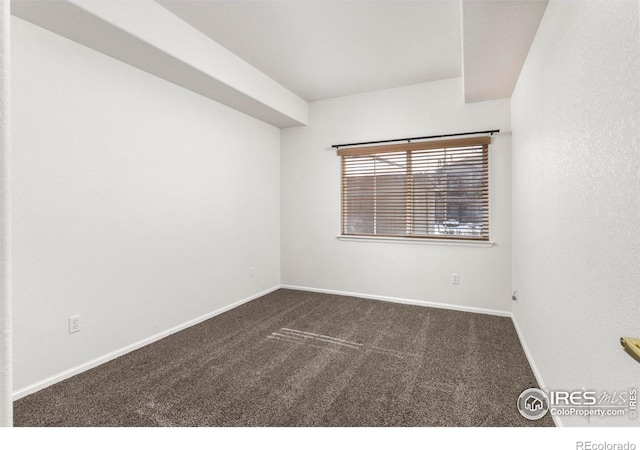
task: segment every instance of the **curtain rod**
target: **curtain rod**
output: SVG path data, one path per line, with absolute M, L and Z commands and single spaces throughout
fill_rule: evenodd
M 449 137 L 470 135 L 481 134 L 488 134 L 492 135 L 500 132 L 499 128 L 494 130 L 490 130 L 450 134 L 415 137 L 396 139 L 374 141 L 343 144 L 332 145 L 332 147 L 337 149 L 341 147 L 364 145 L 407 141 L 409 143 L 414 140 L 419 140 L 441 138 Z

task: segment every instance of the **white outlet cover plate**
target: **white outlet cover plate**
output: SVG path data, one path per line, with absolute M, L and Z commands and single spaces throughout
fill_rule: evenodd
M 81 330 L 80 325 L 80 315 L 77 315 L 69 317 L 68 321 L 69 329 L 69 334 L 75 333 L 80 331 Z

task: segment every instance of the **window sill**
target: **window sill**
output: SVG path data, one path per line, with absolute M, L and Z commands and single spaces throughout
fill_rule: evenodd
M 456 246 L 469 247 L 482 247 L 489 248 L 494 246 L 495 242 L 493 241 L 477 241 L 453 239 L 434 239 L 394 237 L 359 236 L 352 236 L 338 235 L 336 238 L 341 241 L 366 242 L 398 243 L 407 244 Z

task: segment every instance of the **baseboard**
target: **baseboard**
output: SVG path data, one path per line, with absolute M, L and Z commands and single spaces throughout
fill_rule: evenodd
M 279 289 L 281 285 L 278 285 L 268 289 L 201 316 L 127 346 L 72 368 L 53 376 L 32 384 L 24 388 L 14 391 L 13 396 L 14 401 L 78 374 L 98 366 L 119 357 L 150 344 L 178 332 L 202 322 L 255 299 Z
M 542 375 L 535 362 L 515 317 L 512 313 L 511 315 L 512 321 L 517 334 L 526 357 L 533 372 L 535 377 L 538 384 L 541 389 L 546 391 L 547 389 L 546 385 L 542 377 Z M 557 427 L 564 427 L 561 418 L 551 415 Z
M 30 385 L 14 392 L 13 397 L 14 401 L 78 374 L 93 368 L 138 349 L 216 316 L 243 304 L 282 288 L 287 289 L 356 297 L 405 304 L 500 316 L 511 318 L 524 351 L 538 384 L 542 389 L 546 388 L 540 372 L 537 367 L 516 320 L 511 312 L 483 308 L 471 307 L 377 295 L 289 285 L 278 285 L 273 287 L 181 324 L 130 345 L 112 352 Z M 556 426 L 563 427 L 562 422 L 560 418 L 552 416 Z
M 284 289 L 288 289 L 322 293 L 364 298 L 406 304 L 454 310 L 499 316 L 511 318 L 515 329 L 524 352 L 538 384 L 544 390 L 546 390 L 546 385 L 527 345 L 523 335 L 515 318 L 512 312 L 473 307 L 469 307 L 440 303 L 375 295 L 325 289 L 288 285 L 279 286 Z M 557 427 L 564 427 L 561 418 L 552 415 L 552 419 Z
M 484 308 L 472 307 L 417 300 L 368 294 L 344 291 L 288 285 L 281 285 L 281 288 L 286 289 L 330 294 L 364 298 L 368 299 L 385 301 L 389 302 L 413 305 L 452 310 L 475 313 L 506 317 L 512 317 L 511 312 Z

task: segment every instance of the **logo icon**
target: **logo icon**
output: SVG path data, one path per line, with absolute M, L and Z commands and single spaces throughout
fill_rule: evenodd
M 537 420 L 543 417 L 549 411 L 549 399 L 545 392 L 536 388 L 530 388 L 523 391 L 518 398 L 517 405 L 518 410 L 523 417 L 530 420 Z

